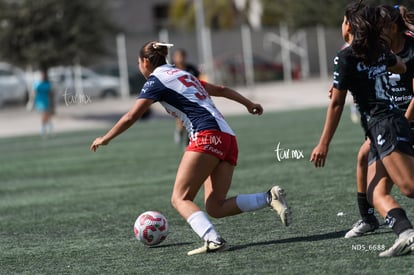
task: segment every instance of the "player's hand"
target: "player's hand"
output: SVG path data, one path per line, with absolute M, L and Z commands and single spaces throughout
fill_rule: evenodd
M 248 108 L 249 113 L 253 114 L 260 115 L 263 113 L 263 107 L 259 104 L 254 104 Z
M 98 139 L 97 137 L 91 145 L 90 148 L 91 151 L 96 152 L 96 150 L 97 150 L 99 146 L 104 145 L 106 145 L 110 142 L 106 140 L 102 137 L 98 137 Z
M 310 161 L 313 162 L 316 168 L 320 167 L 324 167 L 328 152 L 328 146 L 319 144 L 313 149 L 311 156 Z

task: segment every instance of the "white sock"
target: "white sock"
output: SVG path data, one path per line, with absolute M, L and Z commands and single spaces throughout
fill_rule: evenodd
M 41 135 L 45 136 L 47 133 L 47 125 L 46 124 L 42 124 L 40 132 L 41 132 Z
M 46 125 L 47 129 L 47 133 L 50 134 L 54 133 L 53 132 L 53 126 L 52 122 L 48 122 Z
M 268 206 L 267 197 L 267 192 L 263 192 L 265 193 L 247 194 L 238 195 L 236 198 L 236 203 L 239 208 L 242 212 L 246 212 L 258 210 Z
M 198 211 L 190 215 L 190 216 L 187 220 L 187 221 L 198 236 L 204 240 L 215 241 L 219 236 L 214 227 L 206 215 L 203 211 Z

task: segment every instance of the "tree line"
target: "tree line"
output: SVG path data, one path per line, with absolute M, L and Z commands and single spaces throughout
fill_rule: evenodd
M 30 65 L 45 70 L 56 65 L 71 65 L 81 60 L 84 65 L 93 62 L 96 58 L 109 53 L 109 49 L 105 47 L 107 39 L 112 39 L 117 32 L 122 31 L 111 16 L 108 0 L 0 0 L 0 58 L 24 67 Z M 291 27 L 298 28 L 309 26 L 322 25 L 339 27 L 342 22 L 344 7 L 352 1 L 346 0 L 258 0 L 262 5 L 261 22 L 263 27 L 276 26 L 283 22 Z M 204 0 L 205 24 L 213 30 L 222 29 L 237 28 L 243 23 L 248 23 L 248 14 L 255 0 L 245 0 L 242 8 L 236 4 L 237 0 Z M 194 31 L 195 17 L 194 0 L 171 0 L 168 10 L 167 28 L 180 31 Z M 363 3 L 394 5 L 396 1 L 380 0 L 367 0 Z M 405 0 L 397 3 L 406 6 L 410 9 L 414 8 L 414 0 Z

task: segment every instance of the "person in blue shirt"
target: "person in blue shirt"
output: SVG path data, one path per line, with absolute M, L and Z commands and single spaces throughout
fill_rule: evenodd
M 33 89 L 35 94 L 34 99 L 34 106 L 37 111 L 41 113 L 41 134 L 44 136 L 51 134 L 53 130 L 53 126 L 51 120 L 52 115 L 53 111 L 52 89 L 50 81 L 48 79 L 47 72 L 42 70 L 40 79 L 34 82 Z

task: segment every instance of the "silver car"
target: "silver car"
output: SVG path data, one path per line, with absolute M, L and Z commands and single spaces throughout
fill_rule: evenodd
M 49 69 L 48 75 L 58 101 L 68 100 L 68 97 L 73 98 L 78 96 L 82 96 L 89 99 L 111 97 L 116 97 L 120 95 L 120 81 L 118 77 L 100 75 L 89 69 L 82 67 L 56 67 Z
M 67 67 L 61 66 L 59 67 L 53 67 L 48 70 L 49 81 L 51 82 L 55 100 L 58 103 L 74 104 L 85 103 L 90 103 L 94 99 L 109 97 L 116 97 L 120 95 L 120 81 L 119 77 L 101 75 L 85 67 Z M 31 86 L 35 80 L 40 78 L 40 72 L 37 71 L 31 74 L 27 74 L 26 80 Z
M 19 102 L 23 104 L 27 103 L 28 97 L 28 87 L 25 80 L 25 76 L 23 71 L 17 67 L 5 62 L 0 62 L 0 106 L 7 102 Z

